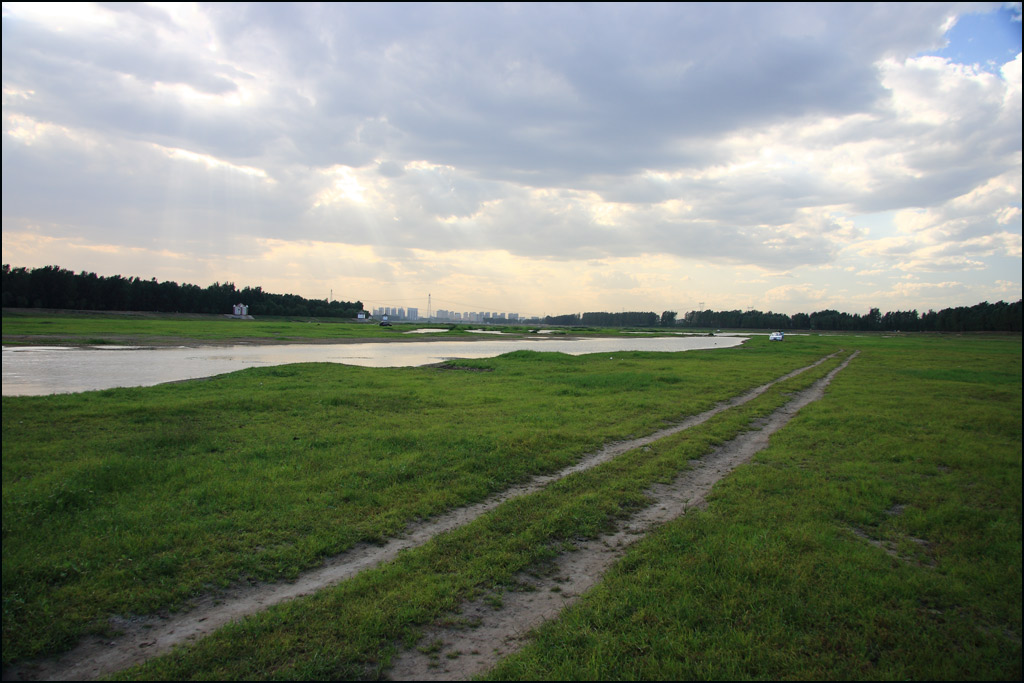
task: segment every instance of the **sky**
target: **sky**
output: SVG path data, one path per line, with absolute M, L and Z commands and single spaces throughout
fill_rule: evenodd
M 681 4 L 173 4 L 3 3 L 2 259 L 13 267 L 56 265 L 73 270 L 208 285 L 214 282 L 382 306 L 442 309 L 548 315 L 590 311 L 770 310 L 790 314 L 833 308 L 852 313 L 939 308 L 1022 298 L 1021 3 Z

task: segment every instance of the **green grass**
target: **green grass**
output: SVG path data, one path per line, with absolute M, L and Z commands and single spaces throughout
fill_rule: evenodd
M 425 369 L 382 370 L 315 365 L 250 370 L 205 381 L 59 397 L 5 399 L 3 405 L 4 663 L 66 648 L 83 632 L 102 629 L 107 614 L 152 612 L 241 577 L 286 578 L 359 540 L 388 537 L 408 521 L 481 498 L 533 473 L 554 471 L 607 441 L 644 434 L 840 348 L 862 351 L 819 402 L 804 409 L 761 455 L 719 483 L 706 510 L 689 514 L 638 545 L 581 604 L 541 630 L 535 643 L 498 665 L 494 678 L 1020 678 L 1021 339 L 832 337 L 789 337 L 783 345 L 755 339 L 735 349 L 677 354 L 636 353 L 580 357 L 522 352 L 457 364 L 480 372 Z M 688 461 L 740 432 L 839 362 L 837 358 L 701 425 L 500 506 L 472 523 L 339 585 L 231 625 L 203 641 L 121 674 L 122 678 L 349 678 L 382 676 L 397 646 L 417 646 L 420 626 L 449 618 L 462 600 L 514 588 L 516 572 L 536 570 L 573 539 L 594 536 L 645 503 L 643 490 L 680 472 Z
M 533 474 L 555 471 L 609 441 L 646 434 L 814 360 L 832 347 L 809 339 L 805 345 L 771 346 L 763 342 L 727 350 L 665 354 L 639 352 L 579 357 L 523 351 L 463 364 L 491 372 L 420 369 L 371 369 L 328 364 L 307 364 L 248 370 L 209 379 L 137 389 L 117 389 L 73 395 L 3 398 L 3 533 L 4 657 L 6 663 L 67 648 L 85 632 L 103 630 L 109 614 L 147 613 L 176 606 L 196 594 L 237 581 L 289 578 L 360 541 L 374 541 L 395 534 L 411 521 L 481 499 Z
M 310 597 L 288 603 L 225 628 L 195 646 L 179 650 L 122 673 L 119 678 L 171 680 L 181 678 L 244 679 L 342 679 L 380 676 L 399 643 L 431 652 L 437 644 L 418 641 L 418 627 L 438 619 L 450 619 L 460 602 L 485 594 L 494 606 L 500 606 L 500 590 L 516 589 L 515 573 L 542 565 L 573 539 L 595 536 L 619 519 L 647 503 L 643 491 L 654 482 L 668 480 L 690 460 L 733 436 L 786 401 L 786 392 L 805 386 L 835 365 L 838 359 L 774 389 L 754 401 L 720 415 L 698 427 L 654 444 L 651 448 L 635 450 L 598 467 L 572 475 L 530 495 L 507 502 L 473 522 L 402 554 L 393 562 Z
M 381 327 L 374 323 L 359 323 L 347 320 L 310 318 L 306 319 L 264 318 L 253 320 L 240 320 L 219 316 L 152 314 L 82 314 L 28 313 L 5 308 L 2 321 L 4 344 L 56 344 L 79 345 L 106 344 L 174 344 L 186 342 L 219 343 L 258 341 L 283 343 L 316 341 L 325 342 L 350 339 L 384 339 L 400 337 L 403 332 L 428 325 L 397 324 L 391 327 Z
M 50 345 L 161 345 L 191 343 L 269 342 L 281 343 L 322 342 L 369 339 L 410 339 L 402 334 L 425 327 L 441 331 L 414 336 L 418 339 L 437 337 L 478 338 L 471 330 L 487 329 L 514 335 L 534 335 L 538 327 L 519 325 L 492 326 L 444 323 L 397 323 L 384 328 L 374 322 L 362 323 L 344 319 L 262 317 L 252 320 L 239 320 L 217 315 L 186 314 L 77 312 L 62 312 L 12 309 L 3 309 L 3 345 L 45 344 Z M 555 335 L 592 336 L 616 336 L 626 334 L 625 330 L 617 328 L 561 328 L 550 330 Z M 663 335 L 667 332 L 648 330 L 648 336 Z
M 833 384 L 827 399 L 810 406 L 772 440 L 772 447 L 718 485 L 707 509 L 675 521 L 637 546 L 578 606 L 542 628 L 533 645 L 503 661 L 488 677 L 497 680 L 554 679 L 964 679 L 1019 680 L 1021 673 L 1021 414 L 1020 341 L 939 339 L 921 343 L 872 344 Z

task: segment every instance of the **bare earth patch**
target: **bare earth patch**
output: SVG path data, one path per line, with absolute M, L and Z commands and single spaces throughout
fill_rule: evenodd
M 186 611 L 131 618 L 112 618 L 109 625 L 119 634 L 112 638 L 86 637 L 73 649 L 56 658 L 19 663 L 4 670 L 3 680 L 83 680 L 101 677 L 167 652 L 176 645 L 197 641 L 228 623 L 275 605 L 338 583 L 396 557 L 401 550 L 420 546 L 439 534 L 466 524 L 506 501 L 539 490 L 551 482 L 601 464 L 621 454 L 702 423 L 724 410 L 746 403 L 767 391 L 773 385 L 817 366 L 837 354 L 833 354 L 670 427 L 641 438 L 612 444 L 553 475 L 539 476 L 480 503 L 460 508 L 428 521 L 409 525 L 403 535 L 381 545 L 359 544 L 348 551 L 325 560 L 321 567 L 304 573 L 293 583 L 240 585 L 193 600 Z M 659 502 L 628 521 L 617 533 L 585 544 L 558 560 L 555 577 L 568 577 L 561 583 L 553 579 L 521 578 L 526 586 L 537 580 L 534 592 L 504 594 L 500 611 L 483 601 L 467 606 L 463 616 L 479 626 L 471 631 L 440 630 L 426 642 L 440 639 L 444 644 L 445 656 L 414 651 L 399 657 L 391 674 L 398 679 L 461 678 L 488 668 L 534 626 L 553 616 L 596 582 L 624 547 L 642 536 L 650 526 L 677 517 L 690 507 L 701 502 L 713 483 L 767 445 L 768 436 L 786 423 L 798 409 L 821 396 L 825 386 L 845 363 L 774 414 L 762 430 L 744 435 L 697 462 L 671 486 L 657 486 L 648 493 Z

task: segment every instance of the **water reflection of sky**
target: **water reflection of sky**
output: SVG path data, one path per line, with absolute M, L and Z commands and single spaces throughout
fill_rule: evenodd
M 662 338 L 600 338 L 575 340 L 551 338 L 403 343 L 313 344 L 281 345 L 245 345 L 224 347 L 130 348 L 2 347 L 2 392 L 5 396 L 53 394 L 132 386 L 149 386 L 165 382 L 206 377 L 251 367 L 304 362 L 326 362 L 373 367 L 419 366 L 456 358 L 486 358 L 521 349 L 559 352 L 575 355 L 635 350 L 644 351 L 682 351 L 736 346 L 745 340 L 739 337 L 666 337 Z

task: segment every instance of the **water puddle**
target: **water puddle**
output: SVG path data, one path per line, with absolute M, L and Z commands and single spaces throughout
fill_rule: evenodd
M 576 355 L 625 351 L 657 351 L 670 352 L 731 347 L 743 343 L 744 337 L 696 337 L 559 339 L 541 337 L 524 339 L 482 339 L 459 341 L 443 340 L 415 343 L 364 343 L 220 346 L 169 348 L 132 348 L 2 347 L 2 395 L 7 396 L 42 395 L 124 387 L 149 386 L 167 382 L 207 377 L 253 367 L 305 362 L 328 362 L 370 367 L 401 367 L 426 365 L 458 358 L 487 358 L 518 350 L 552 351 Z

